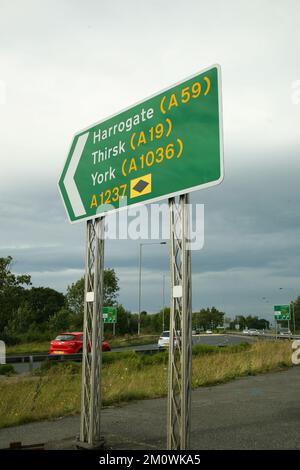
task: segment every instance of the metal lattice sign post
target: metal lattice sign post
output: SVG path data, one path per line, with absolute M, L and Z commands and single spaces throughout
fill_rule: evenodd
M 99 218 L 87 222 L 86 251 L 85 291 L 84 308 L 84 323 L 83 328 L 84 332 L 83 345 L 82 376 L 82 399 L 81 414 L 80 445 L 88 447 L 97 447 L 101 444 L 100 427 L 101 405 L 101 379 L 102 357 L 102 316 L 101 314 L 103 302 L 104 247 L 104 218 Z
M 168 417 L 167 440 L 168 449 L 187 449 L 189 444 L 191 417 L 191 392 L 192 342 L 192 319 L 191 302 L 192 298 L 191 283 L 191 266 L 190 251 L 187 246 L 189 230 L 188 211 L 188 195 L 184 195 L 179 198 L 178 204 L 173 198 L 169 200 L 170 216 L 171 294 L 170 327 L 169 364 L 168 403 Z

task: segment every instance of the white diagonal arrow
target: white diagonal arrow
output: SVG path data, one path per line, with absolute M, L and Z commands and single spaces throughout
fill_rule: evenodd
M 79 137 L 76 144 L 70 163 L 63 182 L 70 202 L 75 216 L 78 217 L 86 214 L 77 186 L 74 180 L 75 173 L 77 169 L 83 150 L 89 135 L 89 131 Z

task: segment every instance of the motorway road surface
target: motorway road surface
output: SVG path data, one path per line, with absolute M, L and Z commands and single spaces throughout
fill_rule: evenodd
M 285 371 L 241 378 L 228 383 L 212 387 L 205 387 L 194 390 L 192 394 L 192 420 L 191 449 L 300 449 L 300 367 L 296 366 Z M 102 425 L 103 433 L 109 449 L 166 449 L 166 398 L 134 402 L 120 407 L 109 407 L 104 409 L 102 415 Z M 79 415 L 50 421 L 28 424 L 0 430 L 0 448 L 5 448 L 13 441 L 20 441 L 24 444 L 46 443 L 46 449 L 74 448 L 74 438 L 79 428 Z
M 221 345 L 222 346 L 232 344 L 238 344 L 242 342 L 249 341 L 253 341 L 255 337 L 246 337 L 231 335 L 215 335 L 199 335 L 193 336 L 193 344 L 204 344 L 217 346 Z M 113 352 L 120 352 L 130 350 L 149 350 L 158 349 L 157 343 L 151 344 L 136 346 L 129 346 L 117 348 L 112 349 Z M 28 372 L 30 367 L 29 363 L 23 363 L 22 362 L 11 364 L 14 366 L 16 373 L 23 373 Z M 32 365 L 33 369 L 40 367 L 42 363 L 40 362 L 34 362 Z

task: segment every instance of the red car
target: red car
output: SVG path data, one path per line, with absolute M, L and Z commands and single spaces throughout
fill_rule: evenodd
M 82 353 L 83 347 L 83 332 L 66 332 L 59 335 L 54 339 L 50 343 L 50 349 L 49 354 L 53 355 L 58 354 L 71 354 Z M 103 341 L 102 346 L 102 351 L 110 351 L 111 349 L 109 344 L 107 341 Z

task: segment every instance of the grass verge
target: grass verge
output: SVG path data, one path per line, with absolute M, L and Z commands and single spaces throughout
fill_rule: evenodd
M 0 381 L 0 427 L 10 426 L 42 419 L 46 419 L 78 413 L 80 411 L 81 369 L 80 364 L 70 363 L 49 365 L 43 367 L 32 376 L 24 377 L 3 377 Z M 210 346 L 195 346 L 193 352 L 193 387 L 218 384 L 243 376 L 278 370 L 291 366 L 291 347 L 289 342 L 266 341 L 225 347 L 221 349 Z M 132 400 L 161 397 L 167 395 L 167 368 L 168 356 L 166 352 L 161 353 L 151 356 L 140 355 L 133 352 L 126 352 L 115 354 L 105 354 L 103 368 L 103 405 L 118 404 Z

